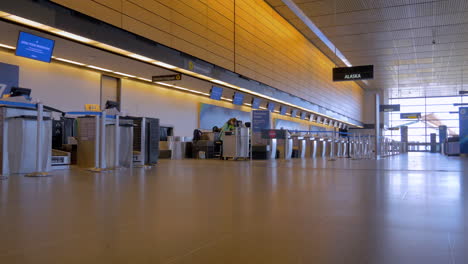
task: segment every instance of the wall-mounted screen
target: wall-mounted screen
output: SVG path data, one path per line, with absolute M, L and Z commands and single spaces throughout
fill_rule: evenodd
M 291 109 L 291 117 L 296 117 L 297 115 L 297 109 L 293 109 L 292 111 Z
M 233 98 L 233 104 L 238 105 L 242 105 L 244 101 L 244 94 L 237 92 L 235 92 Z
M 282 115 L 286 115 L 287 109 L 287 107 L 283 106 L 281 106 L 280 109 L 280 114 Z
M 223 92 L 223 88 L 215 86 L 212 86 L 210 94 L 210 98 L 216 100 L 221 100 L 221 99 Z
M 267 109 L 271 112 L 273 112 L 275 108 L 275 104 L 271 102 L 270 101 L 267 105 Z
M 53 52 L 55 41 L 37 36 L 29 33 L 24 32 L 20 32 L 18 39 L 16 51 L 16 55 L 19 56 L 36 60 L 50 63 Z
M 301 114 L 300 118 L 304 120 L 305 118 L 306 120 L 306 114 L 308 113 L 304 112 L 301 112 Z
M 257 98 L 253 98 L 252 101 L 252 108 L 255 109 L 259 109 L 261 103 L 261 99 Z

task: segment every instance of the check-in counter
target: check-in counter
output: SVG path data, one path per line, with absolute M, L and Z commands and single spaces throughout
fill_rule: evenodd
M 317 145 L 316 157 L 320 157 L 321 158 L 326 157 L 327 143 L 327 139 L 324 137 L 316 137 Z
M 307 148 L 306 152 L 306 156 L 311 158 L 315 158 L 317 153 L 317 144 L 316 137 L 313 135 L 306 135 L 304 138 L 306 142 Z
M 0 167 L 2 175 L 17 174 L 24 174 L 36 172 L 36 161 L 38 157 L 37 148 L 38 128 L 37 130 L 38 120 L 38 110 L 34 108 L 34 104 L 26 104 L 33 107 L 0 106 L 0 128 L 1 158 Z M 50 171 L 51 166 L 52 138 L 52 126 L 51 113 L 45 110 L 43 113 L 42 127 L 40 135 L 42 144 L 40 156 L 41 156 L 40 166 L 46 171 Z
M 346 139 L 342 138 L 338 138 L 337 137 L 336 142 L 337 145 L 335 149 L 336 151 L 336 156 L 339 157 L 346 157 L 347 141 Z
M 307 147 L 307 141 L 305 137 L 301 135 L 292 135 L 291 137 L 293 140 L 293 149 L 297 150 L 298 154 L 297 153 L 297 158 L 304 158 L 306 157 Z
M 332 138 L 326 137 L 325 139 L 324 137 L 325 146 L 324 144 L 325 152 L 325 156 L 323 157 L 331 157 L 333 152 L 336 151 L 336 147 L 336 142 L 333 141 Z M 332 144 L 334 144 L 335 146 L 334 151 L 332 151 Z
M 108 122 L 106 124 L 106 152 L 109 155 L 106 155 L 106 162 L 109 167 L 122 167 L 129 168 L 133 166 L 133 120 L 117 119 L 108 119 Z M 116 122 L 118 122 L 118 130 L 116 130 Z M 119 160 L 116 163 L 116 157 Z
M 277 148 L 279 151 L 281 160 L 282 159 L 291 159 L 292 155 L 293 147 L 293 139 L 289 137 L 286 139 L 278 139 L 277 142 Z

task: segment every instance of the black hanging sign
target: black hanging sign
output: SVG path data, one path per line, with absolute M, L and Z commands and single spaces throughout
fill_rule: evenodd
M 397 104 L 393 105 L 380 105 L 380 112 L 399 112 L 400 110 L 400 104 Z
M 421 117 L 421 113 L 401 113 L 400 115 L 400 119 L 420 119 Z
M 345 81 L 351 81 L 362 80 L 373 79 L 374 77 L 374 66 L 372 65 L 365 65 L 365 66 L 343 67 L 337 68 L 333 68 L 333 80 L 334 82 Z
M 173 75 L 168 75 L 152 76 L 152 80 L 153 82 L 170 81 L 177 81 L 182 79 L 182 74 L 171 74 Z

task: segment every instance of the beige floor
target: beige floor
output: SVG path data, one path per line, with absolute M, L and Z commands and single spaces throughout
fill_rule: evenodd
M 409 156 L 393 157 L 379 161 L 367 160 L 354 161 L 341 159 L 332 163 L 324 160 L 260 161 L 253 162 L 206 160 L 162 161 L 159 166 L 150 170 L 123 170 L 97 175 L 81 170 L 57 171 L 50 178 L 30 178 L 15 176 L 0 182 L 0 263 L 10 264 L 17 263 L 80 263 L 243 263 L 316 263 L 397 264 L 468 263 L 467 219 L 468 159 L 448 158 L 435 154 L 413 154 Z

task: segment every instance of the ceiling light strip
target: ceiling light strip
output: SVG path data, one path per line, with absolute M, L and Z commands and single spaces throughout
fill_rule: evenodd
M 199 74 L 162 62 L 137 54 L 133 53 L 102 43 L 90 39 L 68 32 L 44 25 L 40 23 L 3 12 L 3 18 L 25 25 L 43 30 L 74 40 L 87 43 L 97 47 L 135 59 L 146 62 L 150 62 L 156 65 L 167 69 L 176 71 L 215 83 L 265 99 L 296 108 L 331 119 L 337 120 L 325 114 L 320 113 L 280 100 L 234 85 Z M 87 67 L 107 72 L 113 72 L 113 71 L 103 68 L 91 65 L 87 65 Z M 351 66 L 337 49 L 337 55 L 341 54 L 343 62 L 349 66 Z M 336 120 L 353 126 L 361 127 L 360 126 L 344 121 Z M 289 6 L 286 2 L 290 3 L 295 6 L 296 5 L 289 0 L 281 0 Z M 131 77 L 136 77 L 132 75 L 121 74 L 124 76 Z M 324 36 L 317 27 L 316 35 L 319 31 Z M 334 49 L 334 45 L 327 39 L 332 46 Z M 5 48 L 12 48 L 11 45 Z M 315 28 L 316 26 L 310 21 Z M 299 9 L 300 12 L 303 12 Z

